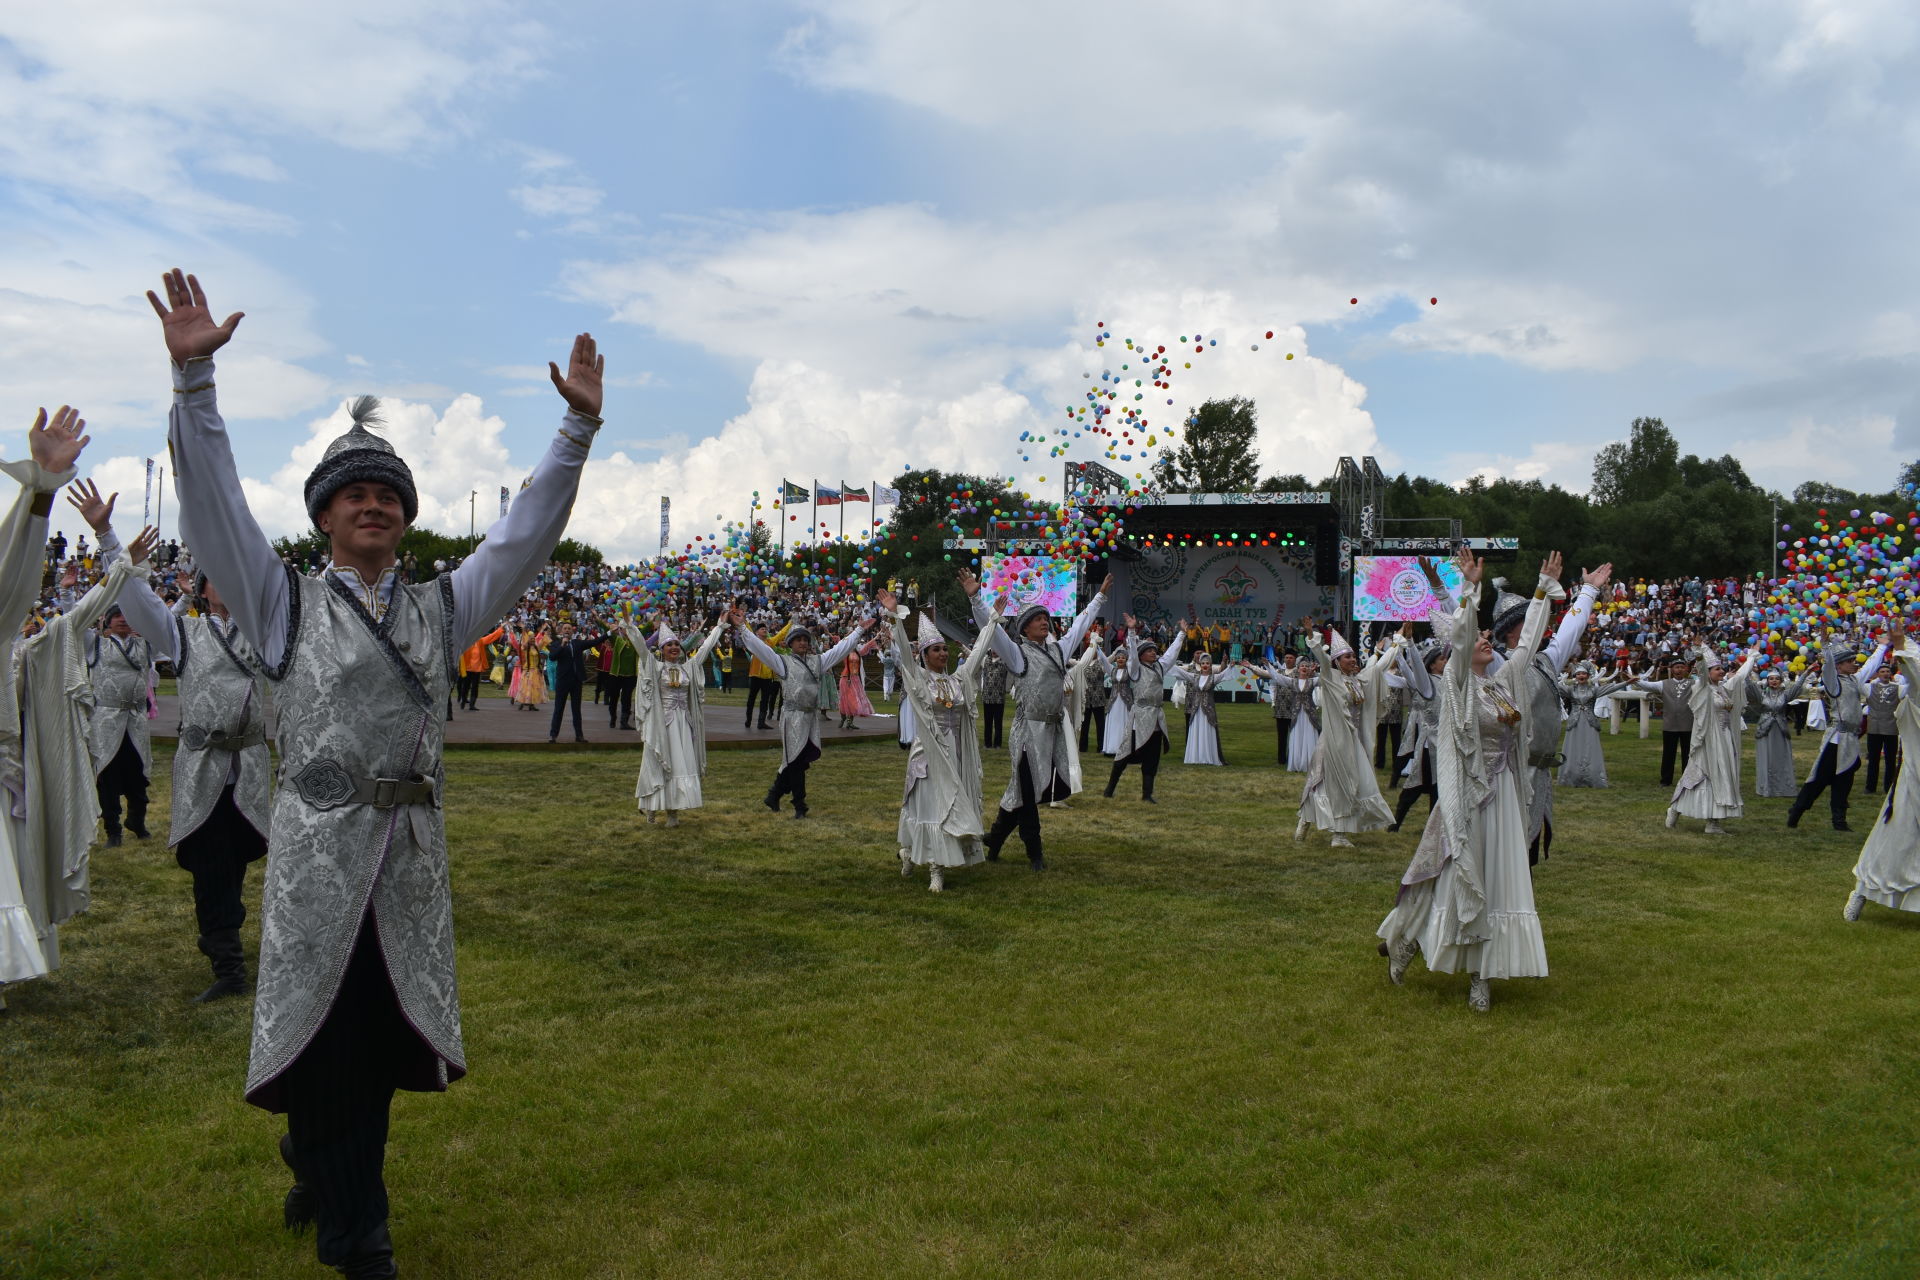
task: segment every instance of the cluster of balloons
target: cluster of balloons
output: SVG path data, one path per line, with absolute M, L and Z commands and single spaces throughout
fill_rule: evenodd
M 1809 649 L 1817 649 L 1826 632 L 1853 629 L 1876 632 L 1910 612 L 1920 585 L 1920 509 L 1903 514 L 1852 509 L 1843 518 L 1820 509 L 1812 531 L 1796 535 L 1789 524 L 1780 531 L 1791 536 L 1778 541 L 1782 576 L 1772 581 L 1762 607 L 1750 611 L 1749 644 L 1760 649 L 1766 661 L 1780 663 L 1797 672 L 1806 666 Z M 1920 490 L 1903 485 L 1899 496 L 1920 505 Z

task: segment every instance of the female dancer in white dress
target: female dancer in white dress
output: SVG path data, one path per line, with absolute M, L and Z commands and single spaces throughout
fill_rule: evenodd
M 1528 862 L 1528 770 L 1524 750 L 1523 709 L 1528 703 L 1524 684 L 1548 617 L 1548 587 L 1557 582 L 1562 560 L 1557 552 L 1546 559 L 1517 643 L 1498 672 L 1487 674 L 1494 658 L 1490 635 L 1476 628 L 1483 562 L 1464 551 L 1456 559 L 1466 592 L 1449 625 L 1452 649 L 1445 672 L 1436 756 L 1441 794 L 1401 883 L 1396 905 L 1376 932 L 1388 947 L 1390 980 L 1399 985 L 1416 951 L 1434 973 L 1469 972 L 1469 1006 L 1482 1013 L 1490 1008 L 1490 979 L 1548 975 L 1548 967 Z M 1437 573 L 1423 563 L 1436 596 L 1445 597 Z
M 1069 666 L 1065 679 L 1065 724 L 1078 727 L 1087 713 L 1089 682 L 1104 681 L 1105 660 L 1101 650 L 1102 634 L 1098 631 L 1090 631 L 1084 642 L 1081 655 Z M 1068 759 L 1069 794 L 1079 794 L 1084 788 L 1084 776 L 1077 729 L 1067 735 L 1065 752 Z M 1049 808 L 1070 808 L 1063 798 L 1049 800 Z
M 1720 821 L 1743 816 L 1743 805 L 1739 785 L 1741 713 L 1746 701 L 1746 683 L 1758 656 L 1758 649 L 1750 651 L 1742 665 L 1730 676 L 1724 663 L 1711 649 L 1702 644 L 1689 699 L 1694 714 L 1689 763 L 1677 785 L 1666 814 L 1666 825 L 1672 828 L 1681 816 L 1705 819 L 1707 835 L 1729 835 Z
M 1605 788 L 1609 786 L 1602 749 L 1600 722 L 1596 707 L 1600 700 L 1634 684 L 1633 679 L 1596 684 L 1592 663 L 1582 662 L 1575 665 L 1561 682 L 1559 691 L 1561 703 L 1567 710 L 1566 731 L 1562 750 L 1563 760 L 1558 773 L 1557 785 L 1564 787 Z
M 1317 750 L 1323 718 L 1319 690 L 1320 666 L 1309 658 L 1298 663 L 1295 669 L 1294 685 L 1298 698 L 1298 712 L 1290 739 L 1286 767 L 1288 771 L 1305 773 L 1310 769 Z
M 1755 760 L 1756 794 L 1761 797 L 1794 797 L 1800 788 L 1794 770 L 1790 703 L 1799 697 L 1811 674 L 1811 667 L 1788 683 L 1782 669 L 1777 666 L 1768 672 L 1762 684 L 1749 684 L 1749 703 L 1758 715 L 1755 730 Z
M 1231 664 L 1215 669 L 1209 652 L 1203 651 L 1197 654 L 1193 666 L 1173 668 L 1173 678 L 1186 686 L 1186 739 L 1183 764 L 1221 766 L 1225 764 L 1219 745 L 1218 719 L 1214 692 L 1219 683 L 1230 673 Z
M 1865 903 L 1872 902 L 1895 910 L 1920 911 L 1920 840 L 1920 712 L 1913 697 L 1901 697 L 1893 714 L 1901 746 L 1898 783 L 1890 786 L 1854 869 L 1856 884 L 1843 910 L 1846 921 L 1858 921 Z M 1912 688 L 1920 688 L 1920 650 L 1907 643 L 1902 622 L 1895 620 L 1888 636 L 1888 652 Z
M 680 811 L 704 807 L 702 780 L 706 766 L 703 665 L 731 623 L 725 615 L 719 619 L 694 655 L 689 656 L 663 615 L 658 618 L 654 640 L 657 651 L 631 622 L 621 624 L 637 655 L 636 714 L 644 749 L 635 792 L 638 808 L 647 814 L 649 824 L 664 810 L 668 827 L 678 826 Z
M 1308 642 L 1317 659 L 1328 669 L 1318 682 L 1323 706 L 1320 739 L 1304 786 L 1295 839 L 1302 839 L 1310 826 L 1330 833 L 1332 848 L 1352 848 L 1351 834 L 1391 826 L 1394 817 L 1381 794 L 1372 763 L 1379 708 L 1385 692 L 1385 676 L 1405 642 L 1398 634 L 1363 668 L 1344 636 L 1334 632 L 1331 651 L 1322 646 L 1316 633 L 1309 632 Z
M 928 867 L 930 891 L 943 892 L 945 870 L 984 861 L 980 743 L 975 728 L 979 669 L 992 648 L 983 634 L 957 672 L 948 672 L 949 646 L 928 616 L 922 614 L 915 662 L 904 624 L 907 611 L 890 591 L 877 592 L 876 599 L 890 615 L 904 700 L 915 707 L 916 731 L 909 756 L 897 834 L 902 876 L 911 875 L 914 866 Z M 992 625 L 997 626 L 1005 595 L 995 603 Z
M 1127 667 L 1127 649 L 1122 645 L 1101 658 L 1107 678 L 1111 681 L 1111 694 L 1100 747 L 1103 756 L 1114 757 L 1123 753 L 1129 730 L 1133 693 L 1133 688 Z

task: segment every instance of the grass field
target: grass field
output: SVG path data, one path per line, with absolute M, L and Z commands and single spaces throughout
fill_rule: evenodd
M 1156 807 L 1092 794 L 1044 817 L 1051 871 L 1036 876 L 1020 857 L 956 874 L 944 896 L 898 875 L 892 839 L 904 755 L 888 743 L 830 749 L 812 775 L 812 820 L 775 819 L 758 804 L 776 762 L 766 751 L 715 752 L 705 809 L 671 832 L 633 813 L 631 753 L 451 753 L 449 817 L 470 1077 L 443 1096 L 400 1095 L 388 1166 L 401 1271 L 409 1277 L 1017 1277 L 1912 1276 L 1920 1272 L 1920 1211 L 1913 1192 L 1920 1091 L 1920 918 L 1871 908 L 1855 926 L 1840 919 L 1860 838 L 1827 831 L 1823 809 L 1789 833 L 1782 801 L 1753 801 L 1731 840 L 1662 828 L 1656 739 L 1607 738 L 1614 790 L 1560 792 L 1556 855 L 1535 876 L 1553 977 L 1496 984 L 1490 1015 L 1466 1008 L 1466 981 L 1421 970 L 1393 989 L 1372 939 L 1415 834 L 1361 836 L 1353 851 L 1289 839 L 1300 778 L 1276 772 L 1264 708 L 1223 708 L 1227 770 L 1166 766 Z M 188 881 L 155 842 L 95 852 L 95 910 L 63 932 L 67 965 L 53 980 L 12 989 L 0 1033 L 0 1275 L 30 1277 L 274 1277 L 322 1274 L 305 1239 L 279 1230 L 278 1120 L 241 1103 L 247 1003 L 188 1004 L 210 976 L 194 947 Z M 989 752 L 988 795 L 998 795 L 1005 758 Z

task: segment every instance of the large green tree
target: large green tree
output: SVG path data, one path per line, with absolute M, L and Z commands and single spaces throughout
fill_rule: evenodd
M 1628 441 L 1610 443 L 1596 453 L 1590 497 L 1596 502 L 1605 505 L 1654 498 L 1681 481 L 1677 441 L 1661 419 L 1641 417 L 1633 420 Z
M 1156 486 L 1167 492 L 1248 492 L 1260 482 L 1256 455 L 1257 421 L 1254 401 L 1243 397 L 1209 400 L 1189 413 L 1178 449 L 1163 449 L 1151 468 Z

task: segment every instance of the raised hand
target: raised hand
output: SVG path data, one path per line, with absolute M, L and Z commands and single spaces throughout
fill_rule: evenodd
M 549 363 L 551 380 L 571 409 L 590 417 L 598 417 L 603 403 L 604 357 L 597 354 L 597 347 L 591 335 L 584 333 L 576 336 L 570 356 L 568 369 L 564 379 L 557 364 Z
M 235 312 L 219 325 L 214 322 L 204 292 L 196 278 L 177 269 L 162 275 L 167 297 L 166 305 L 151 290 L 146 295 L 163 325 L 163 336 L 173 362 L 183 366 L 188 360 L 208 357 L 229 341 L 245 313 Z
M 1113 575 L 1109 572 L 1104 578 L 1099 593 L 1102 595 L 1110 595 L 1113 588 L 1114 580 Z
M 72 467 L 90 438 L 83 434 L 85 423 L 79 418 L 78 411 L 63 405 L 58 409 L 50 421 L 44 408 L 40 409 L 29 431 L 29 448 L 34 461 L 44 470 L 51 472 L 65 471 Z
M 79 574 L 79 566 L 77 560 L 69 558 L 60 580 L 60 585 L 64 588 L 71 588 L 77 586 Z
M 977 596 L 981 588 L 981 583 L 977 576 L 967 569 L 963 568 L 958 571 L 957 578 L 965 593 L 969 598 Z
M 896 610 L 898 603 L 898 597 L 891 591 L 883 588 L 875 592 L 874 600 L 890 613 Z
M 90 480 L 76 482 L 67 489 L 67 499 L 79 512 L 96 534 L 103 534 L 110 525 L 112 513 L 118 496 L 116 492 L 103 501 L 95 484 Z
M 1585 584 L 1593 586 L 1597 589 L 1602 588 L 1609 582 L 1612 570 L 1611 562 L 1602 565 L 1590 571 L 1582 569 L 1582 579 Z
M 1138 627 L 1136 618 L 1131 613 L 1123 613 L 1123 622 L 1126 628 L 1130 631 L 1136 631 Z
M 1470 584 L 1478 584 L 1481 580 L 1484 569 L 1484 560 L 1476 556 L 1463 545 L 1455 555 L 1455 562 L 1464 581 Z
M 151 525 L 143 528 L 128 547 L 128 553 L 131 563 L 136 566 L 145 565 L 152 551 L 159 541 L 159 530 Z
M 1434 562 L 1428 557 L 1423 556 L 1418 558 L 1419 565 L 1431 590 L 1436 594 L 1440 594 L 1444 589 L 1444 582 Z
M 1559 581 L 1563 567 L 1563 559 L 1560 552 L 1555 551 L 1550 553 L 1542 563 L 1540 571 L 1542 576 L 1555 582 Z
M 1413 620 L 1408 620 L 1404 621 L 1398 632 L 1402 637 L 1409 640 L 1413 638 L 1415 633 Z

